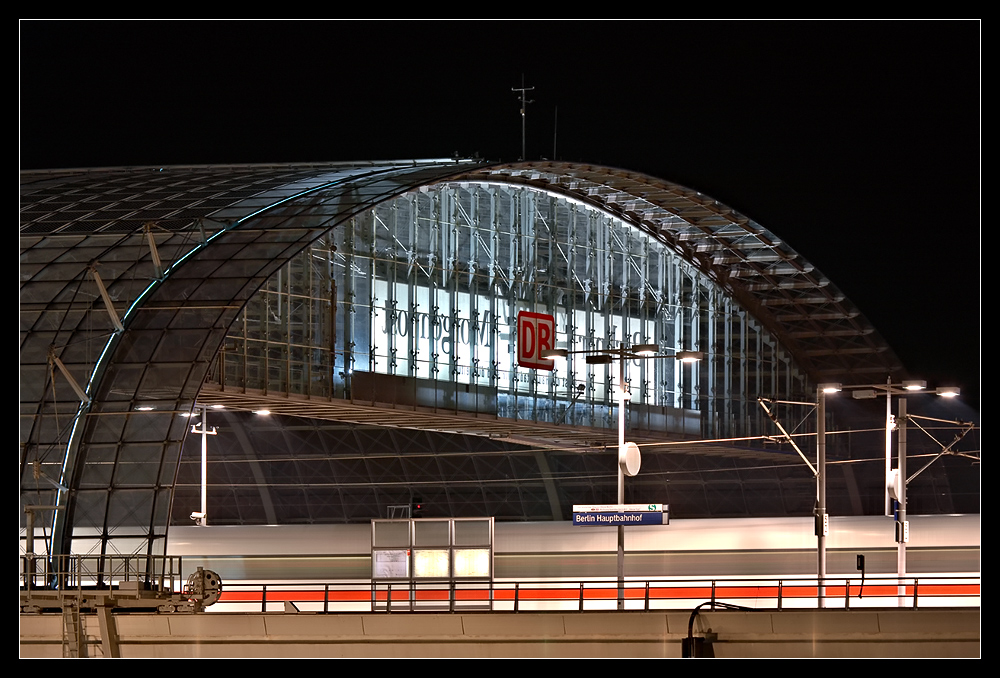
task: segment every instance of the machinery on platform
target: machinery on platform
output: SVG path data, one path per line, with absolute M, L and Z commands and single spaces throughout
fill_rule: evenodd
M 188 577 L 183 586 L 177 586 L 180 579 L 180 559 L 167 557 L 70 556 L 60 558 L 56 567 L 47 559 L 33 554 L 22 557 L 20 608 L 22 612 L 62 611 L 64 616 L 101 608 L 173 612 L 197 612 L 219 601 L 223 590 L 222 579 L 217 573 L 199 566 Z

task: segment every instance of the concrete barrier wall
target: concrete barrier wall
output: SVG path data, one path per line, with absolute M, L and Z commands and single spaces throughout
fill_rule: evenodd
M 112 615 L 119 640 L 104 642 L 96 615 L 83 615 L 87 656 L 187 658 L 256 657 L 503 657 L 681 657 L 690 617 L 688 612 L 549 613 L 280 614 L 157 614 L 137 613 Z M 703 639 L 704 653 L 719 658 L 800 657 L 980 657 L 980 609 L 937 609 L 929 610 L 701 611 L 694 622 L 694 635 Z M 61 616 L 24 614 L 20 619 L 21 657 L 63 657 Z

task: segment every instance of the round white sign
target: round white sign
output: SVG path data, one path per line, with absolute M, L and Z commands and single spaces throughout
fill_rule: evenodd
M 638 445 L 633 442 L 626 442 L 619 452 L 619 465 L 625 475 L 631 477 L 637 475 L 640 469 L 641 459 L 640 451 Z

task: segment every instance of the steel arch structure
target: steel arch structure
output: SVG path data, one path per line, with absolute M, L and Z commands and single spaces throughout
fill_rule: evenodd
M 809 380 L 869 381 L 902 372 L 898 360 L 860 313 L 811 265 L 768 230 L 701 194 L 658 179 L 603 167 L 554 163 L 484 164 L 471 161 L 430 160 L 405 162 L 117 169 L 22 173 L 20 292 L 21 482 L 24 504 L 64 507 L 52 513 L 52 553 L 162 553 L 172 493 L 187 422 L 176 415 L 190 412 L 233 319 L 270 276 L 324 234 L 378 205 L 413 190 L 476 183 L 518 186 L 581 202 L 652 236 L 716 284 L 772 333 Z
M 395 194 L 455 173 L 464 166 L 447 160 L 402 163 L 369 163 L 315 166 L 190 168 L 24 173 L 22 182 L 21 273 L 22 487 L 53 487 L 30 503 L 64 506 L 52 518 L 52 553 L 161 553 L 164 547 L 169 505 L 178 456 L 187 425 L 174 414 L 191 409 L 205 373 L 235 313 L 267 277 L 297 251 L 350 215 Z M 46 460 L 55 462 L 56 472 L 45 473 Z
M 897 376 L 904 370 L 900 362 L 871 324 L 832 282 L 778 236 L 746 216 L 697 191 L 663 180 L 629 171 L 596 166 L 541 162 L 481 167 L 465 175 L 462 179 L 501 180 L 563 194 L 595 205 L 663 241 L 720 286 L 772 332 L 814 382 L 864 383 L 889 374 Z

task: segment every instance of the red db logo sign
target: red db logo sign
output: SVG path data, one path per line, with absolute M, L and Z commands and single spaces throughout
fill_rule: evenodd
M 549 370 L 553 369 L 554 365 L 553 360 L 541 359 L 541 351 L 553 349 L 555 333 L 554 317 L 550 315 L 530 312 L 520 311 L 517 318 L 517 347 L 518 365 L 524 367 Z

